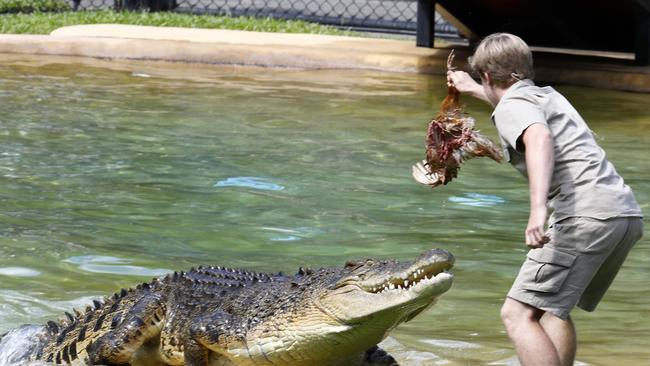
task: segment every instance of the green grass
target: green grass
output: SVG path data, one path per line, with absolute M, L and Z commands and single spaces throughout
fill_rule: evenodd
M 72 9 L 65 0 L 0 0 L 0 14 L 9 13 L 25 13 L 49 11 L 69 11 Z
M 268 18 L 236 17 L 205 15 L 196 15 L 167 12 L 150 13 L 146 12 L 83 11 L 75 12 L 67 11 L 65 12 L 37 12 L 26 14 L 0 14 L 0 33 L 21 34 L 48 34 L 58 28 L 69 25 L 92 24 L 124 24 L 177 27 L 223 29 L 269 32 L 341 35 L 353 35 L 353 32 L 342 30 L 332 27 L 302 21 L 290 20 L 280 20 Z

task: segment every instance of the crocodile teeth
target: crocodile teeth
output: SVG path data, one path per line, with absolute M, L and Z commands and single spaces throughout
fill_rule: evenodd
M 407 291 L 414 287 L 422 281 L 429 280 L 435 277 L 435 274 L 429 273 L 422 269 L 417 269 L 410 273 L 411 274 L 406 274 L 400 277 L 387 280 L 384 284 L 370 288 L 372 293 L 384 293 L 395 290 L 403 291 Z M 397 283 L 391 282 L 393 281 Z

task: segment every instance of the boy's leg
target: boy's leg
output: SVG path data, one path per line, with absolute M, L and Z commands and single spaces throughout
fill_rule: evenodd
M 630 251 L 643 234 L 644 228 L 643 220 L 640 218 L 633 217 L 629 218 L 618 219 L 619 221 L 630 222 L 625 235 L 611 252 L 601 265 L 588 286 L 582 295 L 577 306 L 587 311 L 594 311 L 596 307 L 609 288 Z
M 570 317 L 565 320 L 557 317 L 552 314 L 547 312 L 541 318 L 540 322 L 546 333 L 548 335 L 557 351 L 561 366 L 571 366 L 574 364 L 577 346 L 576 337 L 576 333 L 574 325 Z
M 560 359 L 555 345 L 540 323 L 540 320 L 545 312 L 529 305 L 507 297 L 501 310 L 501 317 L 509 336 L 513 343 L 522 366 L 561 366 Z
M 539 364 L 535 360 L 527 361 L 530 354 L 546 352 L 547 345 L 538 332 L 540 327 L 547 340 L 553 344 L 553 356 L 557 357 L 557 363 L 546 363 L 550 365 L 571 365 L 575 354 L 575 329 L 567 315 L 580 299 L 579 306 L 588 311 L 593 310 L 611 282 L 630 249 L 643 233 L 643 221 L 638 218 L 617 218 L 608 220 L 574 217 L 555 224 L 549 231 L 551 241 L 542 248 L 530 250 L 502 309 L 502 318 L 524 366 Z M 530 337 L 537 340 L 537 344 L 527 345 L 528 338 L 520 333 L 522 327 L 531 330 Z

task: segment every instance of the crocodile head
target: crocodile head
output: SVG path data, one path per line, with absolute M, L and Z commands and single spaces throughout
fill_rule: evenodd
M 331 286 L 330 290 L 320 295 L 319 305 L 323 310 L 342 324 L 352 325 L 367 324 L 374 328 L 383 329 L 384 334 L 399 324 L 412 318 L 435 303 L 436 299 L 451 287 L 453 276 L 447 271 L 453 266 L 454 258 L 448 251 L 435 249 L 425 252 L 413 261 L 403 262 L 392 260 L 369 260 L 347 262 L 340 279 Z

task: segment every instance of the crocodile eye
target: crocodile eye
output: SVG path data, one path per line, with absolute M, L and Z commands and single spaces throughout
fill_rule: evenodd
M 350 260 L 345 263 L 345 268 L 356 268 L 362 265 L 363 265 L 363 263 L 356 261 L 354 261 Z
M 373 266 L 375 264 L 373 260 L 367 259 L 365 265 L 368 266 Z

